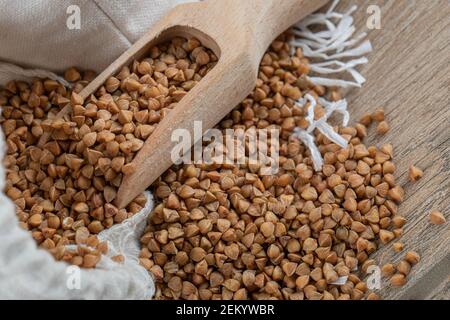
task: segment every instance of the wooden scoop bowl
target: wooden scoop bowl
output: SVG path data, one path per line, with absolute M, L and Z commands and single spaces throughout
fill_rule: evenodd
M 210 129 L 222 119 L 251 92 L 254 87 L 260 62 L 267 48 L 277 36 L 307 15 L 322 7 L 329 0 L 209 0 L 201 2 L 178 5 L 172 10 L 157 24 L 86 87 L 80 94 L 85 100 L 98 89 L 111 76 L 115 75 L 124 66 L 129 64 L 134 60 L 144 58 L 150 48 L 158 43 L 166 41 L 176 36 L 198 38 L 204 46 L 210 48 L 219 58 L 218 63 L 178 104 L 160 123 L 133 160 L 134 172 L 124 176 L 115 201 L 116 206 L 120 208 L 124 207 L 143 191 L 172 165 L 171 152 L 176 143 L 171 141 L 172 130 L 181 128 L 188 129 L 193 138 L 194 121 L 202 121 L 203 132 Z M 71 111 L 68 105 L 57 116 L 63 116 Z

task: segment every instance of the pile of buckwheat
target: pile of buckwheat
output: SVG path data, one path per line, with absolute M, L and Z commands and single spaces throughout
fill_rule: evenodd
M 286 33 L 274 42 L 263 57 L 254 91 L 218 125 L 219 129 L 276 128 L 280 130 L 280 169 L 276 175 L 261 175 L 259 165 L 203 164 L 173 166 L 151 186 L 158 201 L 151 215 L 141 241 L 140 263 L 153 275 L 157 285 L 156 299 L 379 299 L 378 294 L 369 291 L 362 278 L 375 261 L 369 257 L 378 247 L 401 237 L 406 219 L 398 214 L 397 205 L 403 201 L 404 191 L 394 180 L 393 145 L 367 146 L 362 142 L 372 122 L 377 124 L 376 133 L 383 134 L 390 130 L 382 109 L 363 116 L 355 126 L 334 129 L 350 143 L 346 149 L 342 149 L 320 133 L 316 133 L 316 142 L 325 162 L 322 169 L 315 172 L 308 149 L 292 135 L 295 127 L 306 128 L 309 124 L 305 117 L 308 103 L 304 107 L 295 102 L 307 94 L 335 101 L 341 99 L 338 90 L 315 85 L 308 80 L 309 62 L 298 48 L 291 56 Z M 53 80 L 13 81 L 0 90 L 1 124 L 6 137 L 7 152 L 4 162 L 7 173 L 6 194 L 14 201 L 21 226 L 29 231 L 40 247 L 49 250 L 56 259 L 88 268 L 94 267 L 109 248 L 95 236 L 103 230 L 123 221 L 143 208 L 147 199 L 141 194 L 123 210 L 112 205 L 123 175 L 134 171 L 131 161 L 160 121 L 216 64 L 218 58 L 195 39 L 176 38 L 151 49 L 148 57 L 122 69 L 116 76 L 109 78 L 96 94 L 83 101 L 79 93 L 95 77 L 92 72 L 81 73 L 73 67 L 66 71 L 65 77 L 72 85 L 71 90 Z M 409 251 L 398 265 L 387 263 L 381 269 L 395 287 L 404 285 L 413 265 L 421 259 L 415 251 Z M 445 224 L 445 217 L 437 210 L 429 216 L 433 224 Z M 414 182 L 424 174 L 418 167 L 410 167 L 410 178 Z M 72 107 L 71 113 L 60 119 L 55 115 L 69 102 Z M 320 105 L 314 110 L 318 120 L 326 112 Z M 400 253 L 405 246 L 396 240 L 393 249 Z M 41 146 L 38 140 L 47 134 L 50 138 Z M 66 249 L 67 244 L 77 245 L 77 249 Z M 122 255 L 113 260 L 122 261 Z
M 122 176 L 133 169 L 130 163 L 159 122 L 196 83 L 215 65 L 217 58 L 211 51 L 205 48 L 195 39 L 175 38 L 169 42 L 153 47 L 146 58 L 141 61 L 134 61 L 130 67 L 125 67 L 114 77 L 109 78 L 96 94 L 83 101 L 79 93 L 94 76 L 90 71 L 83 76 L 76 69 L 71 68 L 65 72 L 65 79 L 73 83 L 73 90 L 69 90 L 54 80 L 35 80 L 31 85 L 18 81 L 9 82 L 0 92 L 0 103 L 3 107 L 1 122 L 6 138 L 7 152 L 4 162 L 7 173 L 6 193 L 16 204 L 18 218 L 22 226 L 29 231 L 40 246 L 49 250 L 57 260 L 62 260 L 85 267 L 94 267 L 100 259 L 100 254 L 107 251 L 107 243 L 100 243 L 95 235 L 114 224 L 119 223 L 142 209 L 146 202 L 145 195 L 138 196 L 124 209 L 118 209 L 113 204 Z M 61 119 L 55 116 L 69 102 L 73 110 Z M 47 142 L 39 147 L 39 140 L 44 133 L 51 134 Z M 83 245 L 76 250 L 66 249 L 67 244 Z
M 217 126 L 221 129 L 234 128 L 267 128 L 274 126 L 280 129 L 280 171 L 274 176 L 260 176 L 258 165 L 192 165 L 175 166 L 166 172 L 152 187 L 159 202 L 150 218 L 145 233 L 142 237 L 141 264 L 152 273 L 157 284 L 156 299 L 363 299 L 379 299 L 377 294 L 368 292 L 367 285 L 360 278 L 375 261 L 369 257 L 379 246 L 401 236 L 405 218 L 397 214 L 397 204 L 403 200 L 404 190 L 395 182 L 392 144 L 379 147 L 364 145 L 362 141 L 371 122 L 378 122 L 378 133 L 385 133 L 388 127 L 381 109 L 363 117 L 354 127 L 336 129 L 349 143 L 348 148 L 342 149 L 318 132 L 316 140 L 324 159 L 324 166 L 320 172 L 314 171 L 309 151 L 297 140 L 291 137 L 294 127 L 306 128 L 308 123 L 305 119 L 307 105 L 303 108 L 294 102 L 307 93 L 315 97 L 324 96 L 331 100 L 340 100 L 339 92 L 314 85 L 308 80 L 309 62 L 298 48 L 292 57 L 289 46 L 283 36 L 272 44 L 262 60 L 259 74 L 254 91 Z M 392 269 L 393 284 L 400 284 L 409 272 L 406 264 L 418 262 L 417 253 L 409 253 L 409 260 Z M 324 111 L 320 106 L 315 109 L 317 119 L 323 115 Z M 344 277 L 344 284 L 333 284 Z

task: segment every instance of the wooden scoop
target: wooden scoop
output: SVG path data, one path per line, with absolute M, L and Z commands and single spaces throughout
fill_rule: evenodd
M 124 66 L 135 60 L 143 59 L 150 48 L 158 43 L 166 41 L 176 36 L 198 38 L 204 46 L 210 48 L 219 58 L 217 65 L 194 87 L 160 123 L 133 160 L 134 172 L 124 176 L 115 201 L 117 207 L 124 207 L 144 190 L 172 165 L 170 152 L 177 143 L 171 141 L 172 130 L 181 128 L 187 129 L 193 138 L 194 121 L 202 121 L 203 132 L 213 127 L 249 94 L 254 87 L 260 61 L 269 45 L 277 36 L 307 15 L 322 7 L 329 0 L 208 0 L 201 2 L 178 5 L 129 49 L 124 53 L 86 87 L 80 94 L 85 99 L 95 92 L 109 77 L 114 75 Z M 70 111 L 70 107 L 65 107 L 58 116 L 62 116 Z

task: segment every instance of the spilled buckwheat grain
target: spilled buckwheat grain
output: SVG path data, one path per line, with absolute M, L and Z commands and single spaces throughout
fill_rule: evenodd
M 315 97 L 326 95 L 330 100 L 340 99 L 338 92 L 314 85 L 307 79 L 308 61 L 298 49 L 293 56 L 283 35 L 269 49 L 262 60 L 254 91 L 217 126 L 219 129 L 280 128 L 280 171 L 275 175 L 259 175 L 259 165 L 204 164 L 173 166 L 153 185 L 154 194 L 159 201 L 148 221 L 148 225 L 141 239 L 142 247 L 140 255 L 141 264 L 152 273 L 157 284 L 156 299 L 343 299 L 380 299 L 376 293 L 370 293 L 358 274 L 366 272 L 376 262 L 368 257 L 382 244 L 401 236 L 405 219 L 397 214 L 397 205 L 403 200 L 403 190 L 394 179 L 393 148 L 389 145 L 366 147 L 362 142 L 372 118 L 370 114 L 354 127 L 336 129 L 350 144 L 343 150 L 321 134 L 316 133 L 316 141 L 324 159 L 324 165 L 321 171 L 315 173 L 309 151 L 297 140 L 290 137 L 295 126 L 307 128 L 305 109 L 294 102 L 307 93 Z M 384 113 L 378 112 L 372 116 L 374 121 L 383 121 Z M 400 273 L 392 282 L 402 283 L 405 276 Z M 343 285 L 334 284 L 340 277 L 346 277 Z M 324 112 L 323 106 L 317 106 L 318 117 Z M 405 264 L 400 269 L 406 273 Z
M 371 122 L 378 122 L 377 132 L 384 133 L 389 129 L 382 109 L 366 115 L 353 127 L 335 129 L 350 143 L 346 149 L 341 149 L 321 134 L 316 133 L 316 140 L 325 163 L 321 171 L 314 172 L 309 152 L 299 141 L 290 137 L 295 127 L 306 128 L 305 109 L 294 102 L 308 93 L 314 97 L 323 96 L 332 101 L 341 99 L 338 91 L 314 85 L 308 80 L 309 62 L 298 48 L 293 56 L 283 35 L 269 49 L 262 60 L 254 91 L 218 125 L 218 129 L 280 128 L 280 170 L 276 175 L 262 176 L 257 165 L 185 165 L 172 167 L 152 187 L 160 202 L 155 208 L 141 241 L 140 263 L 154 275 L 157 285 L 156 299 L 363 299 L 378 300 L 379 296 L 369 290 L 361 278 L 375 262 L 370 256 L 379 246 L 401 237 L 406 219 L 397 213 L 397 204 L 403 201 L 404 191 L 394 180 L 393 145 L 367 146 L 362 143 Z M 94 76 L 92 72 L 83 73 L 74 68 L 66 70 L 65 79 L 74 83 L 72 91 L 52 80 L 35 80 L 31 85 L 18 81 L 9 82 L 0 92 L 0 103 L 3 107 L 1 122 L 6 137 L 7 153 L 4 162 L 7 169 L 6 194 L 15 202 L 19 221 L 29 231 L 40 246 L 49 250 L 57 259 L 88 268 L 96 265 L 108 247 L 94 235 L 138 212 L 145 204 L 146 198 L 140 194 L 126 209 L 119 210 L 112 204 L 123 175 L 134 170 L 130 162 L 160 121 L 215 64 L 218 58 L 195 39 L 176 38 L 169 42 L 152 48 L 147 58 L 134 62 L 106 81 L 96 94 L 84 101 L 78 94 Z M 419 262 L 420 256 L 411 250 L 397 265 L 387 264 L 381 269 L 395 287 L 404 285 L 413 265 Z M 62 119 L 56 119 L 56 113 L 69 102 L 73 111 Z M 50 133 L 50 140 L 39 148 L 36 143 L 44 133 Z M 320 118 L 326 111 L 318 104 L 315 117 Z M 434 213 L 430 220 L 441 223 L 443 216 Z M 76 250 L 66 250 L 65 244 L 79 244 Z M 125 257 L 118 255 L 112 259 L 121 263 Z M 393 245 L 400 252 L 401 243 Z M 343 285 L 333 283 L 343 278 Z M 421 174 L 415 169 L 414 179 Z

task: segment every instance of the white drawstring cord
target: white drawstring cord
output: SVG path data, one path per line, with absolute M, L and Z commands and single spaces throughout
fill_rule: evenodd
M 319 75 L 331 75 L 341 73 L 347 73 L 351 76 L 351 80 L 347 80 L 316 76 L 307 77 L 313 84 L 328 87 L 360 87 L 365 82 L 365 78 L 356 70 L 357 66 L 365 64 L 369 61 L 364 55 L 373 50 L 369 40 L 363 40 L 367 34 L 363 33 L 355 35 L 356 29 L 353 24 L 354 20 L 351 15 L 358 7 L 353 6 L 343 13 L 334 12 L 340 0 L 335 0 L 325 13 L 316 13 L 310 15 L 296 25 L 293 30 L 294 38 L 291 42 L 291 49 L 293 54 L 296 48 L 301 48 L 304 56 L 315 60 L 310 66 L 312 72 Z M 330 102 L 320 96 L 317 101 L 309 94 L 296 102 L 303 107 L 309 101 L 309 105 L 306 118 L 309 123 L 308 129 L 295 128 L 293 136 L 301 140 L 310 151 L 315 171 L 322 170 L 323 160 L 319 150 L 315 143 L 313 133 L 316 128 L 326 137 L 343 148 L 347 148 L 347 141 L 338 134 L 327 122 L 328 118 L 335 112 L 343 114 L 342 125 L 347 127 L 349 120 L 349 114 L 347 110 L 347 103 L 345 99 L 334 102 Z M 317 103 L 325 108 L 325 115 L 318 120 L 314 120 L 314 110 Z M 314 32 L 309 28 L 315 25 L 319 25 L 323 27 L 321 31 Z M 350 60 L 343 61 L 347 58 L 355 58 Z
M 352 77 L 352 80 L 347 80 L 337 79 L 315 76 L 309 78 L 311 82 L 317 85 L 343 87 L 360 87 L 365 82 L 365 78 L 355 69 L 356 66 L 364 64 L 368 62 L 367 58 L 363 56 L 373 50 L 370 41 L 366 40 L 360 43 L 365 38 L 367 34 L 363 33 L 354 36 L 356 29 L 353 24 L 354 21 L 351 15 L 358 7 L 353 6 L 344 13 L 333 12 L 340 0 L 335 0 L 326 13 L 318 13 L 312 14 L 300 22 L 294 27 L 293 32 L 295 37 L 291 42 L 292 49 L 301 48 L 305 57 L 323 60 L 320 62 L 310 63 L 311 70 L 315 73 L 325 75 L 346 72 Z M 315 32 L 311 31 L 310 27 L 314 25 L 319 25 L 324 26 L 326 30 Z M 338 60 L 346 58 L 355 58 L 360 57 L 346 62 Z
M 335 112 L 341 113 L 343 116 L 342 125 L 347 126 L 349 119 L 349 114 L 347 110 L 347 103 L 345 99 L 334 102 L 330 102 L 320 97 L 318 101 L 325 109 L 325 115 L 318 120 L 314 120 L 315 114 L 315 108 L 317 103 L 314 97 L 307 93 L 304 97 L 297 101 L 298 104 L 304 107 L 308 101 L 309 103 L 306 119 L 309 123 L 309 127 L 305 130 L 298 127 L 294 128 L 294 132 L 292 136 L 297 138 L 304 143 L 306 147 L 310 150 L 311 156 L 315 170 L 318 171 L 322 169 L 323 163 L 323 159 L 319 150 L 315 143 L 313 133 L 316 128 L 326 137 L 341 147 L 345 149 L 348 145 L 347 141 L 335 131 L 327 122 L 328 118 Z

